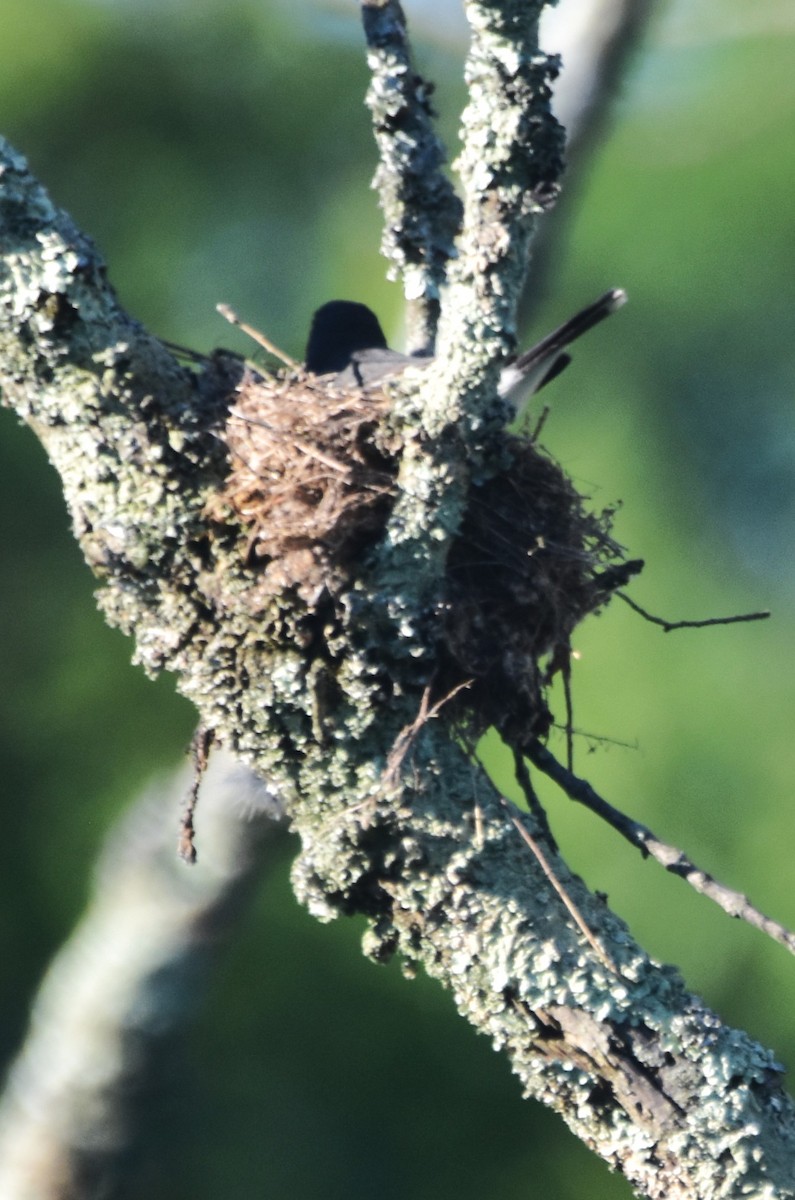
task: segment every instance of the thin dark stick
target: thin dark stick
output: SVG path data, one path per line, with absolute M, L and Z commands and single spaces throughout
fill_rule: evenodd
M 639 848 L 644 857 L 651 856 L 670 872 L 681 877 L 698 892 L 708 897 L 733 918 L 741 919 L 760 930 L 795 954 L 795 934 L 754 907 L 746 896 L 718 882 L 710 875 L 696 866 L 680 849 L 659 839 L 649 828 L 627 816 L 599 796 L 588 782 L 576 776 L 554 758 L 549 750 L 537 742 L 532 742 L 527 749 L 528 758 L 561 788 L 571 799 L 581 803 L 603 819 L 630 842 Z
M 551 410 L 550 405 L 544 405 L 529 439 L 532 444 L 537 443 Z
M 667 621 L 648 612 L 621 590 L 613 593 L 618 596 L 631 608 L 648 621 L 661 627 L 666 633 L 681 628 L 698 628 L 717 625 L 723 625 L 767 619 L 771 616 L 771 611 L 765 610 L 722 618 L 712 618 L 696 620 Z
M 515 777 L 521 788 L 529 809 L 547 840 L 553 849 L 557 850 L 557 845 L 551 831 L 546 812 L 535 791 L 527 765 L 527 760 L 521 752 L 514 748 L 513 755 Z
M 573 771 L 574 754 L 573 745 L 573 702 L 571 684 L 571 650 L 567 646 L 563 655 L 561 671 L 566 712 L 565 734 L 566 738 L 566 759 L 568 770 Z
M 178 855 L 190 865 L 195 864 L 197 857 L 194 839 L 195 835 L 194 818 L 198 800 L 200 785 L 208 764 L 209 756 L 214 740 L 214 732 L 201 724 L 195 729 L 190 748 L 194 770 L 192 784 L 183 806 L 180 823 L 178 846 Z
M 185 347 L 180 344 L 161 338 L 160 343 L 176 354 L 184 357 L 196 362 L 206 363 L 210 361 L 208 356 L 202 353 L 189 348 Z

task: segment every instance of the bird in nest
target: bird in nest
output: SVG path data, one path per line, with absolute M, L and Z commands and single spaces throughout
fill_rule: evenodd
M 430 355 L 407 355 L 390 349 L 377 317 L 365 304 L 344 300 L 331 300 L 313 314 L 305 356 L 305 370 L 320 376 L 334 375 L 334 385 L 343 389 L 367 387 L 399 373 L 411 366 L 424 367 L 434 361 Z M 518 415 L 529 399 L 563 370 L 571 360 L 566 347 L 623 305 L 628 297 L 622 289 L 611 289 L 509 363 L 501 371 L 498 387 L 499 395 L 510 403 Z

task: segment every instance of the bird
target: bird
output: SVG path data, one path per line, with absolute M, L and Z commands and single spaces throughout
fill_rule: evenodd
M 390 348 L 376 315 L 365 304 L 347 300 L 332 300 L 318 308 L 312 318 L 305 356 L 305 369 L 310 373 L 323 376 L 334 375 L 334 385 L 341 388 L 367 387 L 401 373 L 409 366 L 425 367 L 433 361 L 433 356 L 403 354 Z M 622 289 L 614 287 L 502 368 L 497 393 L 512 405 L 516 414 L 520 413 L 529 399 L 563 370 L 571 360 L 566 348 L 574 341 L 623 305 L 628 297 Z

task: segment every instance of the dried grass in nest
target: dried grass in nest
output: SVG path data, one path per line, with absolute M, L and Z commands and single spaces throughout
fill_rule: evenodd
M 378 426 L 390 403 L 379 390 L 343 392 L 314 378 L 300 379 L 259 377 L 250 372 L 243 377 L 225 432 L 232 468 L 224 490 L 213 507 L 227 505 L 250 527 L 249 559 L 263 562 L 262 586 L 269 595 L 294 587 L 307 604 L 314 606 L 326 589 L 335 592 L 347 582 L 350 565 L 382 532 L 393 497 L 397 446 L 377 445 Z
M 621 550 L 610 537 L 610 513 L 594 516 L 559 466 L 526 440 L 505 435 L 505 466 L 483 485 L 473 484 L 467 514 L 449 556 L 443 629 L 434 691 L 439 697 L 469 679 L 472 685 L 450 705 L 450 716 L 465 719 L 474 733 L 492 723 L 516 742 L 545 733 L 551 720 L 544 696 L 551 675 L 563 664 L 573 629 L 583 617 L 599 608 L 639 565 L 624 563 Z M 264 379 L 249 373 L 243 380 L 226 430 L 232 468 L 221 500 L 250 527 L 249 559 L 262 565 L 257 586 L 270 596 L 294 588 L 311 610 L 324 606 L 348 584 L 362 555 L 382 534 L 395 493 L 400 440 L 384 431 L 389 399 L 379 390 L 342 392 L 313 378 Z

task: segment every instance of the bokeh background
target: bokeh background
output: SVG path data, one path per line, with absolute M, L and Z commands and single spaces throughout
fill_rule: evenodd
M 787 0 L 667 0 L 626 78 L 601 148 L 575 196 L 567 235 L 528 333 L 540 333 L 612 284 L 627 288 L 632 303 L 579 347 L 572 368 L 556 382 L 544 441 L 599 507 L 621 500 L 616 535 L 648 565 L 631 592 L 641 604 L 668 617 L 702 617 L 771 607 L 770 623 L 664 634 L 618 602 L 579 631 L 574 682 L 577 768 L 609 797 L 785 923 L 795 927 L 793 780 L 795 776 L 795 406 L 795 217 L 792 213 L 795 17 Z M 1 0 L 0 107 L 3 133 L 25 154 L 54 197 L 101 246 L 124 304 L 159 335 L 206 351 L 219 344 L 250 350 L 213 310 L 223 299 L 299 358 L 312 309 L 335 294 L 370 302 L 399 343 L 401 297 L 378 256 L 379 214 L 369 183 L 376 161 L 363 97 L 367 81 L 356 6 L 270 0 Z M 456 1018 L 450 999 L 425 978 L 406 983 L 395 965 L 380 969 L 361 958 L 356 922 L 319 927 L 290 896 L 288 844 L 281 867 L 268 875 L 220 966 L 174 1075 L 157 1098 L 152 1140 L 135 1169 L 130 1192 L 156 1200 L 343 1197 L 409 1200 L 630 1195 L 548 1112 L 523 1102 L 503 1060 Z M 71 539 L 56 479 L 33 436 L 0 413 L 0 795 L 0 1059 L 8 1061 L 23 1038 L 30 999 L 48 960 L 76 921 L 90 891 L 91 864 L 113 820 L 153 775 L 176 764 L 191 734 L 194 713 L 166 678 L 152 684 L 130 662 L 131 644 L 103 625 L 92 600 L 94 584 Z M 543 789 L 554 828 L 578 871 L 610 900 L 656 957 L 676 963 L 712 1006 L 795 1065 L 795 962 L 779 947 L 724 916 L 550 789 Z M 443 132 L 454 151 L 464 33 L 454 7 L 415 4 L 420 68 L 438 81 Z M 497 780 L 514 795 L 509 764 L 488 740 L 483 757 Z

